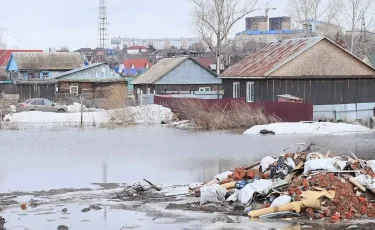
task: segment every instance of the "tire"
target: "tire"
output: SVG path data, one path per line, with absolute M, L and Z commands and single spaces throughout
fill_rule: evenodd
M 65 110 L 63 109 L 58 109 L 57 113 L 65 113 Z
M 35 109 L 31 109 L 30 111 L 35 111 Z

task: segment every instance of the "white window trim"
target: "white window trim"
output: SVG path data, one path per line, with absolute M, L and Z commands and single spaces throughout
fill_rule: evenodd
M 240 82 L 233 82 L 233 98 L 240 98 Z M 236 92 L 235 88 L 236 90 L 236 85 L 238 85 L 238 91 Z M 237 92 L 237 96 L 236 94 Z
M 78 89 L 79 91 L 78 87 L 79 86 L 70 86 L 70 94 L 78 94 Z M 76 89 L 76 93 L 72 92 L 73 90 L 71 89 L 75 88 Z
M 211 87 L 199 87 L 199 91 L 201 92 L 206 91 L 211 91 Z
M 255 91 L 254 84 L 254 82 L 246 82 L 246 101 L 249 102 L 254 102 L 255 92 L 252 92 L 252 88 L 253 90 L 254 91 Z

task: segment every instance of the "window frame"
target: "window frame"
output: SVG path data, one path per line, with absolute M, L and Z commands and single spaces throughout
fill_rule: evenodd
M 79 87 L 77 86 L 70 86 L 70 94 L 79 94 Z M 76 89 L 77 93 L 72 92 L 72 88 L 76 88 L 77 90 Z
M 211 91 L 211 87 L 199 87 L 198 90 L 200 92 L 207 92 Z
M 246 83 L 246 102 L 254 102 L 255 100 L 255 87 L 254 82 L 248 81 Z
M 240 82 L 238 81 L 234 82 L 233 83 L 233 98 L 240 98 Z

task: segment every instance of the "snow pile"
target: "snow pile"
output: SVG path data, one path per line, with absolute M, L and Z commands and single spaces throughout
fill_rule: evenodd
M 255 134 L 259 135 L 261 130 L 265 130 L 272 131 L 277 135 L 291 135 L 295 134 L 332 135 L 345 135 L 359 133 L 368 133 L 374 131 L 363 126 L 343 123 L 318 122 L 310 123 L 306 123 L 300 122 L 302 123 L 276 123 L 265 125 L 259 125 L 255 126 L 244 132 L 244 134 L 251 135 Z
M 173 114 L 171 110 L 160 105 L 151 104 L 151 105 L 140 106 L 134 107 L 129 107 L 127 108 L 134 122 L 140 124 L 144 123 L 155 124 L 161 123 L 163 121 L 167 123 L 168 122 L 172 121 L 173 117 Z
M 140 107 L 129 107 L 125 109 L 113 110 L 100 110 L 96 109 L 92 112 L 87 112 L 93 110 L 84 107 L 86 111 L 83 114 L 83 122 L 86 124 L 91 124 L 106 123 L 112 121 L 133 121 L 137 123 L 141 123 L 158 124 L 162 122 L 170 122 L 173 118 L 173 114 L 170 109 L 164 107 L 159 105 L 148 105 Z M 4 121 L 20 123 L 80 123 L 81 117 L 81 112 L 71 112 L 76 110 L 80 111 L 82 105 L 76 103 L 68 108 L 69 113 L 54 113 L 34 111 L 9 114 L 4 117 Z M 129 119 L 125 119 L 127 116 Z
M 72 113 L 77 112 L 81 112 L 81 104 L 74 102 L 73 105 L 71 105 L 67 106 L 68 110 L 68 112 Z M 86 111 L 87 109 L 87 107 L 83 105 L 83 111 Z
M 28 112 L 25 112 L 9 114 L 4 117 L 4 121 L 14 122 L 19 123 L 80 123 L 81 119 L 81 113 L 55 113 L 47 112 L 32 111 Z M 83 122 L 86 124 L 91 124 L 104 123 L 109 122 L 111 118 L 106 111 L 102 112 L 83 112 Z

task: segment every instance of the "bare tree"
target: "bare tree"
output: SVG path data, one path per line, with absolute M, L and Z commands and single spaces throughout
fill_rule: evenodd
M 61 46 L 60 51 L 61 52 L 68 52 L 71 50 L 66 46 Z
M 315 22 L 320 19 L 323 15 L 325 11 L 324 8 L 324 1 L 322 0 L 289 0 L 290 15 L 295 23 L 303 26 L 306 36 L 310 36 L 309 29 L 311 23 L 310 21 L 311 19 L 314 23 Z
M 220 75 L 220 55 L 224 52 L 228 36 L 235 23 L 253 11 L 257 10 L 258 0 L 187 0 L 195 5 L 192 15 L 194 25 L 197 32 L 202 39 L 208 46 L 211 52 L 216 54 L 217 72 Z
M 192 50 L 198 52 L 205 52 L 206 50 L 206 48 L 204 44 L 202 43 L 195 43 L 188 47 L 188 50 Z
M 330 24 L 336 24 L 336 20 L 342 9 L 342 7 L 341 0 L 327 0 L 324 16 L 324 21 Z
M 341 15 L 342 19 L 346 24 L 346 26 L 349 30 L 348 37 L 349 35 L 348 44 L 349 51 L 353 54 L 355 54 L 355 48 L 356 44 L 362 41 L 363 37 L 362 33 L 368 29 L 368 25 L 371 25 L 374 19 L 374 10 L 375 0 L 341 0 L 341 4 L 343 8 Z M 366 19 L 370 19 L 367 21 L 367 25 L 362 25 L 362 22 Z M 361 35 L 358 35 L 357 31 L 360 31 Z

